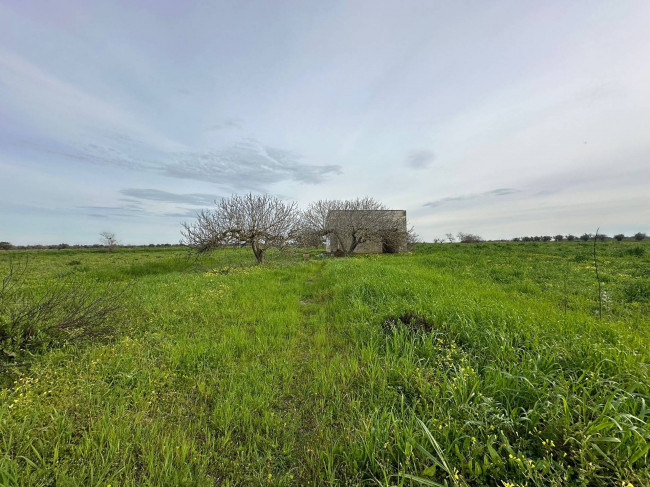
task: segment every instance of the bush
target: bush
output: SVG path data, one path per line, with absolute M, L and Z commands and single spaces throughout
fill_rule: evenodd
M 4 360 L 16 358 L 24 353 L 70 341 L 78 342 L 83 340 L 100 338 L 112 334 L 114 328 L 110 320 L 117 312 L 123 310 L 122 297 L 129 286 L 116 287 L 110 284 L 96 291 L 80 282 L 62 279 L 37 296 L 27 290 L 23 280 L 28 265 L 26 261 L 17 265 L 10 261 L 9 270 L 0 283 L 0 359 Z
M 623 253 L 626 255 L 641 257 L 645 254 L 645 249 L 642 247 L 631 247 L 633 248 L 629 248 L 625 249 Z
M 624 286 L 623 291 L 625 298 L 628 302 L 645 302 L 650 300 L 650 281 L 638 281 L 636 282 L 631 282 Z
M 618 234 L 614 235 L 614 238 L 618 241 L 620 242 L 621 241 L 625 238 L 624 234 Z
M 461 243 L 478 243 L 483 241 L 482 237 L 479 236 L 474 234 L 468 233 L 459 232 L 457 235 L 458 239 Z

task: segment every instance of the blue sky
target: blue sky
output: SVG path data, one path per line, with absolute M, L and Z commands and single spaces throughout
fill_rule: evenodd
M 606 233 L 650 232 L 650 1 L 356 2 L 187 2 L 152 1 L 111 1 L 3 2 L 0 6 L 0 239 L 16 243 L 97 243 L 101 231 L 113 231 L 123 243 L 178 242 L 180 225 L 216 198 L 242 192 L 268 192 L 304 205 L 314 199 L 373 196 L 395 209 L 404 209 L 424 240 L 464 230 L 495 239 L 520 235 L 594 232 L 597 226 Z

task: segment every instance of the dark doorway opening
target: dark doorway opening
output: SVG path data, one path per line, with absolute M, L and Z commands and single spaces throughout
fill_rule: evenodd
M 394 243 L 386 240 L 382 240 L 382 253 L 396 253 L 399 251 L 398 250 Z

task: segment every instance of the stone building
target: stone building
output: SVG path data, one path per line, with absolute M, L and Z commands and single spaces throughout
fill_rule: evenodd
M 329 212 L 327 220 L 328 233 L 327 238 L 327 252 L 347 252 L 351 247 L 353 253 L 398 253 L 407 251 L 407 223 L 405 210 L 334 210 Z

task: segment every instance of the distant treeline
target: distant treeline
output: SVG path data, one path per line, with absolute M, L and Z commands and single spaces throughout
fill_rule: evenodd
M 71 245 L 66 243 L 46 245 L 14 245 L 9 242 L 2 241 L 0 244 L 0 250 L 52 250 L 75 249 L 108 249 L 109 247 L 101 244 L 83 245 L 77 244 Z M 181 243 L 172 244 L 166 243 L 164 244 L 154 244 L 132 245 L 126 245 L 118 244 L 113 246 L 113 248 L 149 248 L 172 247 L 183 247 L 186 245 Z
M 548 235 L 538 236 L 531 236 L 515 237 L 511 239 L 507 239 L 487 240 L 494 242 L 524 242 L 577 241 L 589 241 L 595 239 L 602 241 L 609 240 L 621 241 L 626 240 L 642 241 L 647 238 L 646 234 L 641 231 L 631 236 L 626 236 L 623 234 L 617 234 L 612 237 L 599 233 L 595 234 L 587 233 L 577 236 L 571 234 L 565 235 L 560 234 L 553 236 Z M 486 241 L 481 236 L 469 233 L 460 232 L 454 237 L 451 233 L 446 234 L 446 238 L 435 238 L 432 243 L 456 242 L 465 243 L 478 243 Z
M 605 234 L 595 234 L 585 233 L 579 236 L 576 236 L 571 234 L 567 235 L 543 236 L 532 236 L 516 237 L 511 240 L 514 242 L 530 242 L 532 241 L 537 242 L 541 241 L 545 242 L 553 240 L 556 241 L 564 241 L 562 240 L 572 241 L 579 240 L 584 241 L 588 241 L 595 238 L 601 241 L 610 240 L 614 239 L 618 241 L 627 240 L 643 241 L 646 237 L 646 233 L 639 232 L 634 235 L 626 237 L 624 234 L 617 234 L 612 237 Z

